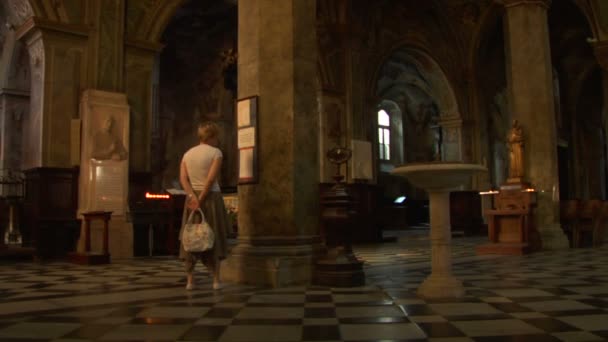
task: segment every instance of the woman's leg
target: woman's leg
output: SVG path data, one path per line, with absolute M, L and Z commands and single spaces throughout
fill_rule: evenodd
M 220 273 L 219 261 L 215 254 L 213 250 L 205 253 L 201 260 L 206 267 L 209 271 L 213 279 L 213 289 L 217 289 L 221 286 L 220 282 L 219 271 Z
M 193 274 L 196 262 L 196 257 L 194 253 L 186 253 L 185 262 L 185 267 L 187 278 L 187 282 L 186 289 L 190 290 L 194 288 L 194 278 Z

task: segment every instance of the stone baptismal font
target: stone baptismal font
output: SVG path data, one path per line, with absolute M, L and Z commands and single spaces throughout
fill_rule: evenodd
M 418 293 L 421 297 L 430 298 L 451 298 L 464 297 L 465 291 L 462 282 L 454 277 L 452 273 L 450 213 L 450 191 L 458 190 L 462 186 L 469 183 L 472 175 L 478 172 L 484 172 L 488 170 L 481 165 L 461 163 L 443 162 L 431 162 L 409 164 L 395 168 L 391 173 L 407 178 L 412 185 L 427 191 L 429 195 L 430 219 L 431 259 L 432 266 L 431 275 L 425 279 L 418 289 Z

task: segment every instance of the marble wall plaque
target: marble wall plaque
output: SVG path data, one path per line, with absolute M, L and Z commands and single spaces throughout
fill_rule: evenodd
M 123 215 L 125 210 L 125 205 L 124 198 L 126 198 L 126 191 L 124 177 L 127 161 L 108 161 L 90 160 L 91 180 L 92 180 L 91 197 L 92 202 L 90 208 L 94 210 L 112 211 L 114 215 Z
M 79 212 L 103 210 L 108 211 L 113 211 L 113 216 L 126 214 L 127 208 L 129 161 L 128 157 L 129 143 L 129 108 L 125 94 L 90 89 L 84 92 L 81 102 L 82 137 L 80 155 Z

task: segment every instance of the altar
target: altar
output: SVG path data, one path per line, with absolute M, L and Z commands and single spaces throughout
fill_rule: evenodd
M 499 191 L 494 191 L 483 193 L 481 195 L 493 197 L 491 201 L 492 205 L 490 209 L 486 209 L 484 213 L 488 222 L 488 231 L 489 243 L 477 246 L 476 250 L 477 254 L 494 254 L 521 255 L 533 252 L 539 250 L 541 246 L 540 237 L 534 225 L 534 210 L 536 206 L 536 191 L 524 183 L 516 183 L 502 185 Z
M 523 129 L 515 119 L 507 139 L 510 153 L 509 166 L 509 176 L 506 182 L 496 191 L 481 192 L 481 196 L 490 196 L 491 207 L 484 211 L 488 224 L 488 233 L 489 243 L 477 246 L 476 254 L 495 254 L 520 255 L 538 251 L 541 247 L 541 240 L 534 224 L 534 213 L 537 201 L 536 190 L 524 180 L 524 142 Z

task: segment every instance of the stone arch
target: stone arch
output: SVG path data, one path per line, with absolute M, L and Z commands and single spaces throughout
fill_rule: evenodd
M 154 5 L 145 9 L 139 20 L 136 21 L 133 35 L 139 39 L 151 42 L 159 42 L 164 31 L 174 17 L 177 10 L 188 1 L 186 0 L 170 0 L 168 1 L 156 1 Z
M 420 103 L 419 106 L 427 106 L 427 109 L 419 109 L 423 114 L 412 114 L 412 109 L 402 108 L 404 117 L 409 114 L 413 116 L 418 115 L 415 120 L 426 118 L 435 110 L 438 115 L 437 124 L 442 133 L 441 160 L 457 161 L 462 159 L 462 120 L 457 99 L 454 90 L 443 69 L 435 59 L 426 51 L 414 45 L 408 44 L 399 46 L 390 51 L 376 70 L 372 87 L 372 98 L 393 100 L 398 103 L 411 100 L 404 97 L 406 93 L 413 94 L 414 90 L 421 97 L 426 97 L 430 102 Z
M 555 118 L 560 152 L 560 197 L 565 199 L 577 197 L 584 198 L 606 198 L 606 184 L 605 165 L 606 161 L 604 117 L 606 112 L 602 110 L 603 102 L 601 90 L 602 86 L 601 73 L 593 48 L 587 39 L 596 37 L 598 28 L 594 19 L 593 7 L 589 3 L 575 0 L 558 2 L 554 1 L 548 13 L 548 18 L 552 58 L 560 88 L 555 100 L 560 106 L 559 116 Z
M 592 34 L 591 38 L 595 38 L 600 39 L 602 30 L 600 21 L 598 17 L 600 14 L 600 8 L 595 8 L 591 1 L 581 0 L 571 0 L 585 17 L 590 30 Z

